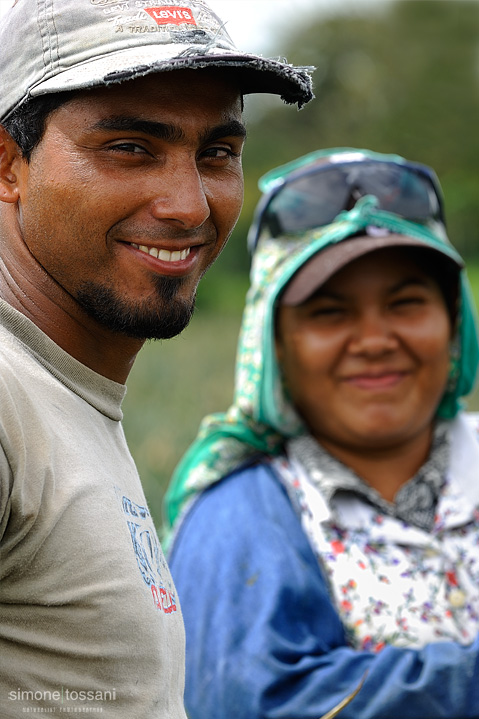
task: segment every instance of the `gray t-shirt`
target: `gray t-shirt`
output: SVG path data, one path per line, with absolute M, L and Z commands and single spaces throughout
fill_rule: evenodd
M 24 316 L 0 300 L 0 714 L 3 719 L 22 717 L 31 712 L 102 714 L 103 719 L 184 719 L 184 627 L 176 592 L 155 531 L 140 482 L 123 434 L 121 404 L 126 388 L 99 375 L 69 356 Z

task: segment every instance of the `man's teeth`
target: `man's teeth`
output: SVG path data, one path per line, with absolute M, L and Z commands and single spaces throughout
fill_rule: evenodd
M 187 258 L 192 248 L 188 248 L 182 251 L 174 251 L 172 252 L 164 249 L 160 249 L 152 247 L 143 246 L 133 243 L 130 244 L 141 251 L 154 257 L 167 262 L 174 262 L 183 260 Z

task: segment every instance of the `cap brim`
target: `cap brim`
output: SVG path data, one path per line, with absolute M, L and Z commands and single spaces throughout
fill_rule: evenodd
M 420 247 L 436 253 L 450 262 L 460 270 L 464 266 L 457 260 L 426 242 L 408 236 L 396 234 L 389 234 L 384 236 L 372 237 L 366 235 L 347 239 L 329 246 L 315 255 L 298 270 L 286 287 L 280 301 L 282 305 L 297 306 L 306 300 L 339 270 L 354 260 L 366 254 L 383 248 L 404 247 Z
M 299 68 L 288 64 L 254 55 L 226 51 L 224 48 L 213 48 L 207 52 L 192 52 L 191 45 L 175 44 L 175 56 L 171 58 L 171 48 L 154 45 L 127 48 L 74 66 L 40 82 L 31 89 L 30 95 L 34 96 L 56 92 L 80 90 L 122 82 L 153 73 L 158 73 L 183 69 L 223 68 L 231 71 L 242 94 L 261 93 L 279 94 L 285 102 L 301 106 L 313 99 L 312 84 L 310 75 L 312 68 Z

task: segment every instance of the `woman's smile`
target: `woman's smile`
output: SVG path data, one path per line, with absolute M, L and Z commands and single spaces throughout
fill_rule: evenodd
M 396 388 L 410 373 L 406 372 L 392 371 L 385 371 L 383 372 L 355 374 L 344 378 L 344 382 L 356 388 L 370 391 L 379 390 L 383 390 L 391 388 Z

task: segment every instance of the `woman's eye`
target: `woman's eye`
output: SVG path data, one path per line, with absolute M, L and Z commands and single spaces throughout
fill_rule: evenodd
M 311 312 L 312 316 L 321 317 L 333 317 L 338 316 L 344 314 L 345 310 L 342 306 L 322 306 L 314 308 L 313 307 Z
M 425 298 L 420 296 L 408 296 L 404 297 L 398 298 L 391 302 L 391 306 L 399 308 L 405 308 L 423 305 L 425 301 Z

